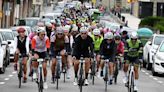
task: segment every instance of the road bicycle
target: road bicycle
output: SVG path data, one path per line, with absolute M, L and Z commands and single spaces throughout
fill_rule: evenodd
M 20 89 L 21 87 L 21 82 L 22 84 L 21 80 L 22 82 L 23 73 L 24 65 L 22 64 L 23 60 L 23 56 L 24 55 L 20 54 L 19 54 L 18 58 L 19 56 L 18 63 L 18 67 L 19 65 L 18 69 L 17 73 L 18 72 L 19 87 Z
M 96 55 L 94 55 L 94 58 L 91 63 L 91 73 L 92 85 L 94 85 L 95 78 L 96 72 Z

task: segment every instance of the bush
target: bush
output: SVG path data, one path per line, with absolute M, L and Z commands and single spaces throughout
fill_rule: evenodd
M 145 26 L 153 29 L 154 30 L 161 30 L 159 31 L 164 32 L 164 17 L 156 17 L 153 16 L 145 18 L 142 20 L 141 21 L 139 25 L 139 27 L 145 27 Z

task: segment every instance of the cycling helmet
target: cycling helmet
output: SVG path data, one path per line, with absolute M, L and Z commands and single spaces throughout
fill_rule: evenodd
M 19 27 L 21 28 L 18 28 L 17 32 L 20 33 L 22 33 L 26 31 L 23 27 Z
M 50 27 L 52 27 L 52 24 L 50 22 L 46 22 L 45 25 L 45 26 Z
M 100 35 L 100 30 L 98 29 L 94 29 L 93 32 L 94 35 Z
M 43 27 L 38 27 L 37 29 L 37 33 L 46 32 L 45 28 Z
M 74 27 L 73 25 L 72 31 L 78 31 L 78 27 L 75 25 Z
M 129 33 L 125 30 L 121 33 L 123 34 L 127 34 Z
M 137 32 L 132 32 L 130 36 L 131 39 L 137 39 L 138 37 L 138 36 Z
M 113 33 L 112 32 L 108 32 L 104 34 L 104 39 L 113 39 L 114 37 Z
M 115 40 L 121 40 L 121 36 L 117 34 L 116 36 L 115 34 Z
M 88 28 L 86 27 L 81 27 L 80 29 L 80 33 L 84 33 L 88 32 Z
M 64 32 L 69 32 L 71 26 L 69 25 L 65 25 L 63 28 Z
M 63 33 L 63 28 L 61 27 L 57 27 L 56 30 L 57 33 Z
M 50 23 L 54 23 L 55 25 L 56 21 L 55 20 L 51 20 Z

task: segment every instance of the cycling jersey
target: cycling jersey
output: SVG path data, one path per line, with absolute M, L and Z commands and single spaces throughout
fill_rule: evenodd
M 29 38 L 26 36 L 24 36 L 26 37 L 21 40 L 22 39 L 18 36 L 14 38 L 15 46 L 14 47 L 14 51 L 16 51 L 16 49 L 19 49 L 20 53 L 23 54 L 28 54 L 29 52 Z
M 93 41 L 91 37 L 89 36 L 88 35 L 86 39 L 82 39 L 81 36 L 82 35 L 78 35 L 74 40 L 75 42 L 73 52 L 73 56 L 74 56 L 78 59 L 80 59 L 81 55 L 83 55 L 85 59 L 85 57 L 90 57 L 90 51 L 93 57 L 93 47 L 94 49 L 93 45 Z
M 96 39 L 94 35 L 91 35 L 92 38 L 94 43 L 94 51 L 99 51 L 100 50 L 100 46 L 103 40 L 103 37 L 101 36 Z
M 32 49 L 37 52 L 46 52 L 48 48 L 49 50 L 50 47 L 50 42 L 48 37 L 46 35 L 42 41 L 39 37 L 40 36 L 34 36 L 32 40 Z
M 114 40 L 110 43 L 108 43 L 106 39 L 104 39 L 101 44 L 100 47 L 100 55 L 103 55 L 106 59 L 110 59 L 111 62 L 114 62 L 115 61 L 115 57 L 117 48 L 116 44 Z
M 124 54 L 124 43 L 122 41 L 118 43 L 117 46 L 117 55 L 120 54 Z
M 137 40 L 135 44 L 133 44 L 131 39 L 128 39 L 126 42 L 125 47 L 125 51 L 124 49 L 125 54 L 125 58 L 126 56 L 134 58 L 139 57 L 140 59 L 140 54 L 142 54 L 143 45 L 142 44 L 140 40 Z

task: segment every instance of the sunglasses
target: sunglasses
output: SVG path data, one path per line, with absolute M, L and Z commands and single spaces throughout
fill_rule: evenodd
M 63 33 L 59 33 L 56 35 L 63 35 Z
M 80 33 L 83 34 L 88 34 L 86 33 Z
M 136 41 L 138 39 L 130 39 Z

